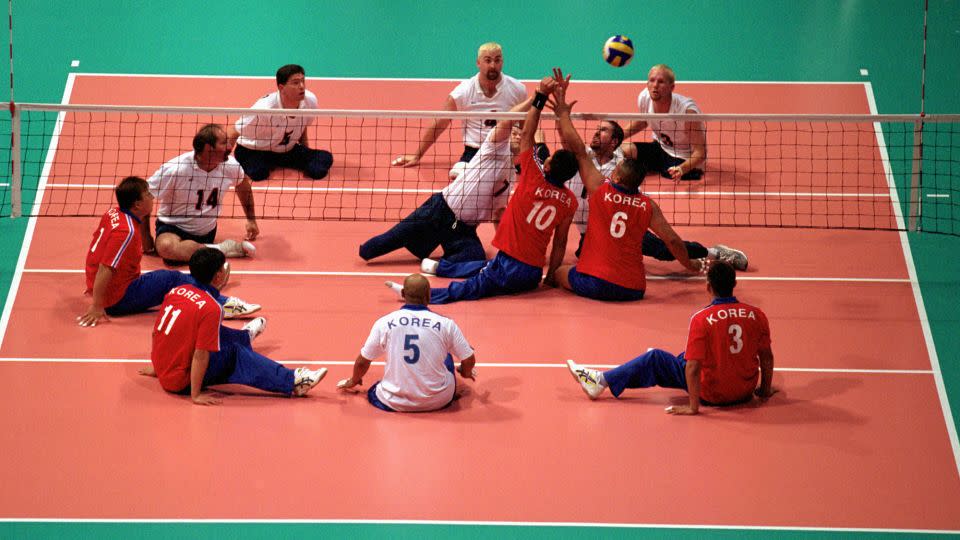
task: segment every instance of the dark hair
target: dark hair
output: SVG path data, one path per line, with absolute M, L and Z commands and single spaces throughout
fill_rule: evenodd
M 714 294 L 718 297 L 729 297 L 733 295 L 733 290 L 736 285 L 736 273 L 733 267 L 729 263 L 721 261 L 714 261 L 711 265 L 707 273 L 707 278 Z
M 643 181 L 647 171 L 645 165 L 637 159 L 626 158 L 619 164 L 620 170 L 620 183 L 629 188 L 638 188 Z
M 278 85 L 282 84 L 286 84 L 290 77 L 296 74 L 303 74 L 305 77 L 305 71 L 302 66 L 294 64 L 288 64 L 279 68 L 276 73 L 276 81 Z
M 214 248 L 204 247 L 194 252 L 189 260 L 190 274 L 195 280 L 204 285 L 209 285 L 218 271 L 222 268 L 225 262 L 225 255 L 219 250 Z
M 616 121 L 612 120 L 603 120 L 611 125 L 612 131 L 611 138 L 617 140 L 615 148 L 619 147 L 622 143 L 624 139 L 624 132 L 622 128 Z
M 116 199 L 121 210 L 128 210 L 138 201 L 142 198 L 143 194 L 149 190 L 147 182 L 142 178 L 134 176 L 129 176 L 122 180 L 115 189 Z
M 555 152 L 550 163 L 550 170 L 548 179 L 554 183 L 561 185 L 575 175 L 578 171 L 578 163 L 575 155 L 570 150 L 560 149 Z
M 193 148 L 196 153 L 202 152 L 205 146 L 215 147 L 218 141 L 219 135 L 226 133 L 221 125 L 212 123 L 204 125 L 200 128 L 194 137 L 192 143 Z

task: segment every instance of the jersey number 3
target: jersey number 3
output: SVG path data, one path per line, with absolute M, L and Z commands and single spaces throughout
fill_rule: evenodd
M 737 324 L 731 324 L 728 328 L 728 332 L 731 336 L 732 342 L 729 349 L 732 354 L 738 354 L 743 348 L 744 342 L 743 344 L 742 335 L 743 331 L 741 326 Z

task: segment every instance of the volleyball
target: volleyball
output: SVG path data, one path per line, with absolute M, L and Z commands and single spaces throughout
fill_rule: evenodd
M 627 36 L 621 35 L 614 35 L 605 42 L 603 49 L 603 56 L 605 61 L 609 64 L 615 67 L 622 67 L 627 65 L 633 57 L 634 49 L 631 41 Z

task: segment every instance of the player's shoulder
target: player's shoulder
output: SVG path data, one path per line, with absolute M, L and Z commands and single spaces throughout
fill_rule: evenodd
M 678 112 L 686 113 L 690 112 L 701 113 L 701 111 L 695 100 L 685 95 L 674 93 L 672 96 L 674 107 Z
M 318 108 L 318 101 L 317 97 L 315 93 L 309 90 L 305 90 L 304 103 L 304 108 L 314 109 Z
M 503 82 L 503 87 L 507 88 L 513 92 L 521 92 L 525 97 L 526 93 L 526 89 L 521 81 L 511 76 L 505 74 L 501 74 Z
M 279 107 L 279 91 L 275 91 L 262 96 L 255 102 L 251 108 L 256 109 L 270 109 Z

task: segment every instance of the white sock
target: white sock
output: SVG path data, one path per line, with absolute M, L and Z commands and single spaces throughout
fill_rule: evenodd
M 604 377 L 602 372 L 599 372 L 598 379 L 598 384 L 602 387 L 606 388 L 608 385 Z
M 712 258 L 713 259 L 717 259 L 718 257 L 718 252 L 716 248 L 714 247 L 709 247 L 711 248 L 707 248 L 708 253 L 708 257 Z

